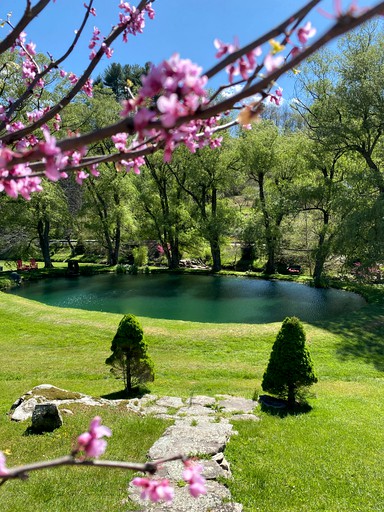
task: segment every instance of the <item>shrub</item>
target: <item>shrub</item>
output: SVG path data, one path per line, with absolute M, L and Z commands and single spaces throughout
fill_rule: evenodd
M 314 372 L 313 364 L 308 350 L 305 345 L 306 336 L 302 325 L 299 319 L 295 317 L 286 317 L 274 343 L 267 368 L 263 376 L 262 385 L 263 390 L 283 398 L 287 398 L 289 407 L 293 407 L 295 403 L 297 393 L 299 389 L 309 386 L 317 382 L 317 378 Z
M 141 246 L 139 247 L 135 247 L 132 251 L 132 252 L 134 259 L 134 264 L 138 267 L 145 266 L 148 262 L 148 248 L 145 246 Z
M 116 333 L 112 341 L 111 349 L 113 353 L 105 362 L 112 367 L 111 372 L 118 378 L 122 378 L 124 382 L 126 392 L 130 393 L 134 387 L 142 383 L 154 381 L 154 365 L 147 353 L 147 346 L 143 338 L 143 331 L 141 326 L 137 319 L 134 315 L 130 314 L 124 316 L 120 322 Z

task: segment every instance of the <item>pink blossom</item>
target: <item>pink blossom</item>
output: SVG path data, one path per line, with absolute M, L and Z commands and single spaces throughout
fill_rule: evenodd
M 140 495 L 141 499 L 148 499 L 154 502 L 163 501 L 171 502 L 173 498 L 174 494 L 174 490 L 169 484 L 168 479 L 156 480 L 148 478 L 143 478 L 137 477 L 132 480 L 132 484 L 138 487 L 143 488 Z
M 40 142 L 39 144 L 39 148 L 42 153 L 46 156 L 51 156 L 56 155 L 60 153 L 60 149 L 56 147 L 56 141 L 55 137 L 51 136 L 48 130 L 43 130 L 43 134 L 45 139 L 45 142 Z
M 61 69 L 60 70 L 60 75 L 62 78 L 66 77 L 67 73 L 65 70 Z
M 61 125 L 61 118 L 60 114 L 57 113 L 54 118 L 55 120 L 54 124 L 53 125 L 55 130 L 58 131 L 60 129 Z
M 117 133 L 111 137 L 116 149 L 121 152 L 123 152 L 127 151 L 126 142 L 127 144 L 127 137 L 128 137 L 127 133 Z
M 249 62 L 250 67 L 254 68 L 256 65 L 256 57 L 260 56 L 262 54 L 262 50 L 261 47 L 256 47 L 248 53 L 247 52 L 246 56 Z
M 308 39 L 313 37 L 316 33 L 316 29 L 312 27 L 312 25 L 310 21 L 309 21 L 304 25 L 305 26 L 298 29 L 297 34 L 300 43 L 305 44 L 307 43 Z
M 32 80 L 36 77 L 37 69 L 35 65 L 30 59 L 27 59 L 23 61 L 22 70 L 22 76 L 23 78 L 28 80 Z
M 74 85 L 78 82 L 78 78 L 74 73 L 70 72 L 68 76 L 68 78 L 71 84 Z
M 83 180 L 89 177 L 89 174 L 82 170 L 76 173 L 76 182 L 80 185 L 82 185 Z
M 162 112 L 161 121 L 163 126 L 167 128 L 173 126 L 178 118 L 186 114 L 186 111 L 182 104 L 179 102 L 178 95 L 173 92 L 169 97 L 161 96 L 157 101 L 157 106 L 160 112 Z
M 269 101 L 273 103 L 278 106 L 281 104 L 283 94 L 282 93 L 283 89 L 282 88 L 278 88 L 274 93 L 269 95 Z
M 36 86 L 36 87 L 40 88 L 44 88 L 45 84 L 44 80 L 41 78 L 37 81 Z
M 143 108 L 138 111 L 134 118 L 134 123 L 135 129 L 140 133 L 143 129 L 147 127 L 150 121 L 155 118 L 156 114 L 152 111 L 148 109 L 144 108 Z
M 31 42 L 26 45 L 27 52 L 31 55 L 31 56 L 36 55 L 36 44 L 32 42 Z
M 215 149 L 219 147 L 221 147 L 221 142 L 222 144 L 223 137 L 216 137 L 218 138 L 211 139 L 209 145 L 211 149 Z
M 122 160 L 120 161 L 120 165 L 124 167 L 125 167 L 126 172 L 129 172 L 132 168 L 135 174 L 140 174 L 140 167 L 146 164 L 144 157 L 137 157 L 131 160 Z M 120 166 L 118 166 L 118 170 L 120 170 Z
M 96 16 L 96 12 L 95 8 L 92 7 L 89 11 L 90 14 L 94 16 Z M 83 4 L 86 9 L 89 9 L 89 6 L 85 3 Z
M 82 91 L 89 97 L 93 97 L 93 80 L 90 78 L 88 78 L 88 79 L 82 88 Z
M 205 479 L 201 474 L 204 468 L 201 464 L 198 464 L 190 460 L 184 462 L 185 468 L 183 472 L 183 478 L 189 485 L 189 490 L 190 494 L 194 497 L 198 497 L 199 495 L 206 494 Z
M 264 65 L 266 69 L 268 72 L 272 72 L 280 67 L 284 62 L 284 57 L 282 56 L 273 56 L 269 53 L 265 58 L 264 61 Z
M 113 54 L 113 50 L 104 43 L 101 46 L 104 52 L 108 59 L 110 59 L 111 58 Z
M 92 164 L 89 169 L 91 174 L 96 177 L 97 177 L 101 174 L 100 173 L 97 169 L 98 169 L 98 164 Z
M 215 55 L 216 58 L 220 58 L 228 53 L 232 53 L 237 49 L 235 45 L 230 44 L 226 43 L 223 43 L 220 39 L 216 38 L 213 43 L 215 47 L 218 51 Z
M 6 459 L 3 453 L 3 452 L 0 451 L 0 477 L 7 476 L 9 472 L 9 471 L 6 467 Z
M 152 9 L 152 4 L 151 2 L 146 5 L 145 9 L 149 18 L 149 19 L 153 20 L 155 17 L 155 12 L 153 8 Z
M 100 39 L 99 37 L 101 32 L 100 31 L 98 28 L 99 27 L 94 26 L 93 32 L 92 39 L 95 40 L 95 41 Z
M 22 129 L 25 127 L 23 123 L 20 121 L 16 121 L 14 122 L 6 125 L 6 130 L 12 133 Z
M 85 452 L 86 456 L 91 457 L 98 457 L 104 453 L 106 449 L 107 443 L 102 437 L 106 436 L 109 437 L 112 435 L 111 430 L 107 427 L 101 425 L 101 418 L 97 416 L 90 423 L 89 431 L 84 433 L 79 436 L 77 440 L 78 444 L 76 450 Z

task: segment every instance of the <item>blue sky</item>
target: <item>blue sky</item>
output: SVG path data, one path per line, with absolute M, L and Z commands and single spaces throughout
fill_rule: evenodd
M 177 52 L 184 58 L 189 58 L 207 70 L 216 62 L 213 41 L 216 37 L 226 42 L 232 42 L 234 36 L 238 36 L 241 46 L 249 42 L 273 27 L 305 4 L 306 0 L 255 0 L 240 2 L 233 0 L 156 0 L 153 5 L 156 12 L 155 21 L 148 20 L 144 33 L 130 37 L 128 44 L 120 42 L 113 44 L 114 54 L 112 59 L 104 58 L 99 68 L 99 72 L 112 62 L 119 62 L 123 64 L 144 64 L 147 60 L 157 63 Z M 67 44 L 80 24 L 84 11 L 83 0 L 57 0 L 56 3 L 51 3 L 26 30 L 28 39 L 37 43 L 37 51 L 52 53 L 57 59 L 65 50 Z M 91 22 L 74 53 L 62 67 L 79 75 L 89 62 L 88 58 L 89 52 L 88 45 L 94 24 L 100 29 L 103 35 L 107 35 L 112 25 L 117 22 L 118 0 L 96 0 L 94 4 L 97 12 L 97 18 L 91 17 Z M 0 5 L 0 18 L 5 18 L 8 12 L 12 12 L 12 20 L 16 25 L 25 5 L 25 0 L 1 0 Z M 330 25 L 331 21 L 315 10 L 309 18 L 320 34 Z M 279 79 L 279 84 L 284 88 L 286 97 L 292 96 L 294 79 L 290 76 Z M 333 12 L 333 0 L 324 0 L 320 5 L 325 11 Z M 359 6 L 369 6 L 374 4 L 376 0 L 359 0 Z M 8 29 L 4 27 L 0 33 L 2 39 Z M 348 7 L 350 0 L 343 0 L 343 6 Z M 216 86 L 221 84 L 216 80 L 211 85 Z

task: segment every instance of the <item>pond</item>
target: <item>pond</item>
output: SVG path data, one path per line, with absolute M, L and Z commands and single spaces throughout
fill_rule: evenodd
M 292 282 L 231 277 L 191 275 L 171 275 L 167 274 L 131 275 L 102 274 L 97 276 L 53 279 L 46 279 L 28 284 L 22 284 L 20 288 L 14 289 L 12 293 L 53 306 L 126 314 L 131 313 L 139 316 L 190 321 L 222 323 L 265 323 L 281 321 L 287 316 L 297 316 L 302 320 L 308 322 L 326 319 L 360 308 L 366 303 L 358 294 L 332 289 L 318 289 Z

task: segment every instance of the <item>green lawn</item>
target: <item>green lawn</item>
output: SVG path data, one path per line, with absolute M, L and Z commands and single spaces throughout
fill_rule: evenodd
M 227 483 L 235 499 L 243 504 L 245 512 L 262 511 L 383 511 L 384 481 L 383 459 L 384 441 L 383 417 L 384 365 L 384 309 L 380 301 L 351 315 L 317 325 L 304 324 L 311 353 L 320 382 L 311 388 L 314 395 L 310 400 L 313 409 L 310 413 L 282 418 L 259 411 L 261 422 L 235 423 L 240 435 L 232 437 L 227 449 L 227 458 L 231 461 L 234 480 Z M 68 453 L 77 434 L 85 430 L 95 410 L 77 410 L 73 416 L 66 416 L 63 428 L 47 436 L 24 436 L 27 425 L 10 422 L 6 415 L 14 400 L 37 384 L 46 383 L 100 397 L 119 390 L 121 386 L 110 374 L 104 362 L 121 315 L 54 308 L 0 292 L 0 449 L 7 451 L 7 464 L 11 466 Z M 279 324 L 250 325 L 226 324 L 204 324 L 141 318 L 150 353 L 156 365 L 156 379 L 150 391 L 159 395 L 180 395 L 229 393 L 250 398 L 259 390 L 261 380 Z M 45 473 L 33 473 L 28 482 L 7 482 L 1 489 L 1 511 L 125 511 L 134 509 L 125 501 L 127 483 L 132 475 L 120 471 L 84 470 L 77 468 L 61 468 Z M 167 426 L 161 420 L 133 418 L 121 409 L 102 409 L 103 423 L 112 428 L 114 434 L 109 443 L 106 456 L 111 459 L 144 460 L 148 448 Z

